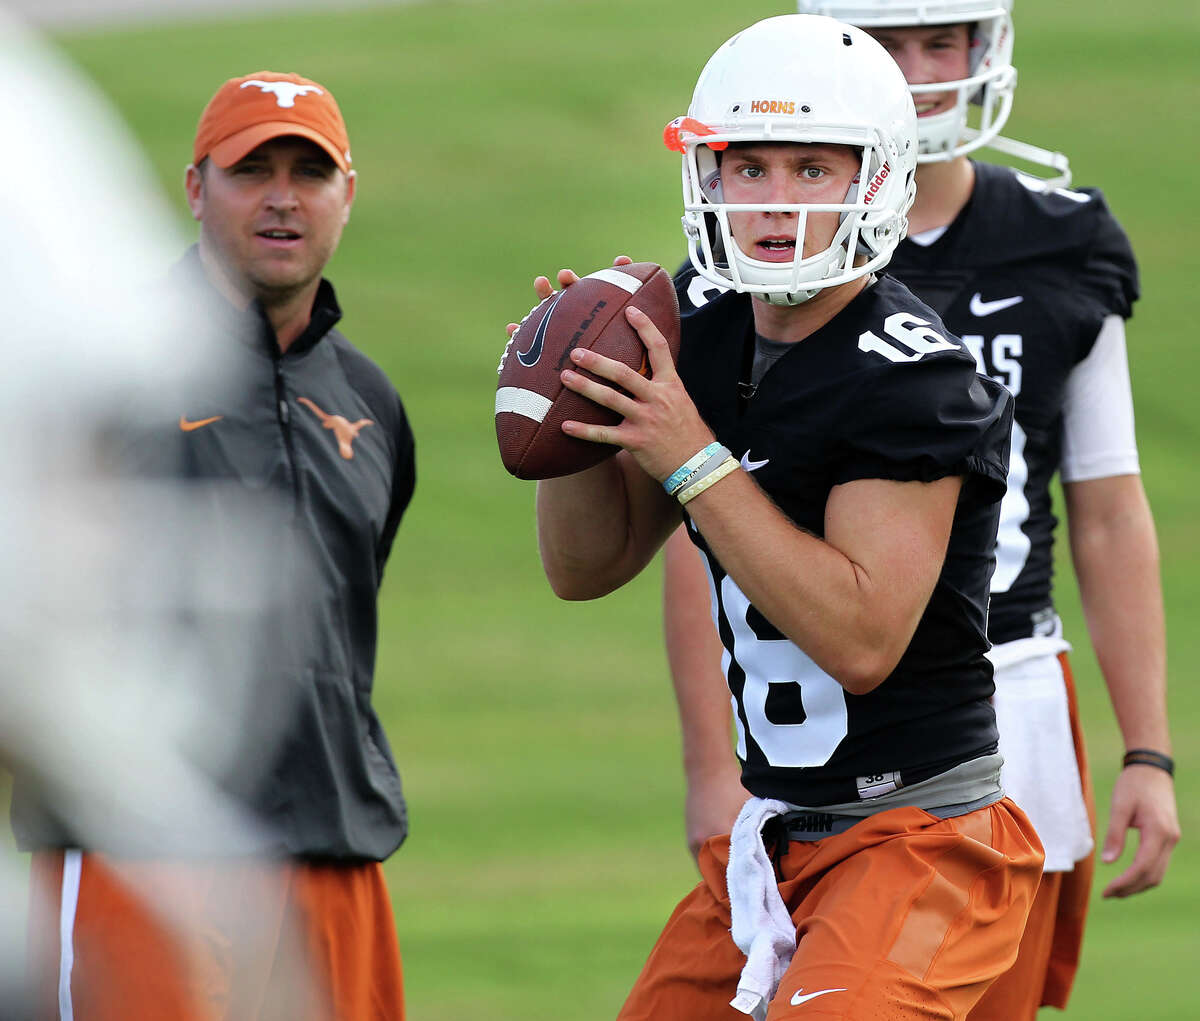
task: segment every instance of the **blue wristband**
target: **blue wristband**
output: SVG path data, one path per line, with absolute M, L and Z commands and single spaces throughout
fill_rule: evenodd
M 669 495 L 673 495 L 692 478 L 711 457 L 721 449 L 722 445 L 714 441 L 696 454 L 669 476 L 663 483 L 664 488 Z

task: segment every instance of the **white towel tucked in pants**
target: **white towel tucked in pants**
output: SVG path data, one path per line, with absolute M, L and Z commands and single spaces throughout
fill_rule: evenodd
M 1070 647 L 1060 639 L 1033 638 L 996 646 L 988 656 L 994 663 L 996 691 L 993 701 L 1000 737 L 1000 748 L 1004 761 L 1000 778 L 1006 794 L 1029 816 L 1046 851 L 1044 872 L 1068 871 L 1094 847 L 1074 746 L 1064 677 L 1057 653 Z
M 733 828 L 727 875 L 727 884 L 731 905 L 731 933 L 736 945 L 748 956 L 731 1006 L 759 1021 L 763 1021 L 770 1002 L 796 950 L 796 928 L 778 890 L 774 867 L 765 850 L 761 837 L 762 826 L 771 819 L 792 810 L 787 804 L 775 800 L 750 798 L 743 807 Z

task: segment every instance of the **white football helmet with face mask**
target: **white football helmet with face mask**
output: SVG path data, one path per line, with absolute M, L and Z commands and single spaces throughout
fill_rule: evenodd
M 822 289 L 843 284 L 885 266 L 907 229 L 907 213 L 914 199 L 917 146 L 915 108 L 904 78 L 888 53 L 864 32 L 821 16 L 786 15 L 763 20 L 728 40 L 709 60 L 697 83 L 688 115 L 671 122 L 663 132 L 666 145 L 683 156 L 684 229 L 692 262 L 702 277 L 723 287 L 751 293 L 773 304 L 796 305 L 808 300 Z M 720 154 L 731 144 L 766 142 L 819 143 L 849 146 L 861 153 L 861 168 L 842 203 L 737 206 L 723 201 L 719 167 Z M 733 238 L 729 221 L 730 212 L 795 212 L 798 221 L 796 252 L 791 262 L 767 262 L 746 256 Z M 830 245 L 819 253 L 803 256 L 808 213 L 837 212 L 840 223 Z
M 828 16 L 866 30 L 964 24 L 970 26 L 969 75 L 962 80 L 913 85 L 913 93 L 956 92 L 955 106 L 944 113 L 919 118 L 920 163 L 946 161 L 985 146 L 1055 172 L 1044 180 L 1044 187 L 1067 187 L 1072 177 L 1066 156 L 999 135 L 1011 112 L 1017 75 L 1012 59 L 1014 34 L 1011 13 L 1014 0 L 818 0 L 798 0 L 798 12 Z M 971 106 L 979 108 L 975 119 L 970 117 Z
M 926 162 L 951 159 L 991 142 L 997 136 L 1010 114 L 1017 75 L 1012 63 L 1013 31 L 1011 16 L 1012 0 L 798 0 L 799 12 L 824 15 L 864 29 L 918 27 L 959 24 L 970 25 L 969 76 L 961 80 L 912 85 L 914 93 L 954 92 L 956 101 L 952 110 L 919 119 L 920 160 Z M 968 127 L 968 104 L 980 106 L 978 126 Z

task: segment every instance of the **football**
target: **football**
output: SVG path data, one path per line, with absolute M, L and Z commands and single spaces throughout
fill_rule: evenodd
M 646 376 L 649 372 L 645 346 L 623 313 L 630 303 L 648 315 L 666 339 L 674 358 L 678 355 L 680 331 L 678 305 L 670 275 L 655 263 L 634 263 L 601 269 L 554 293 L 529 312 L 508 342 L 499 366 L 495 410 L 495 427 L 503 464 L 510 473 L 521 479 L 546 479 L 580 472 L 615 454 L 618 447 L 581 441 L 562 432 L 561 425 L 567 419 L 591 424 L 616 425 L 621 416 L 563 387 L 560 377 L 561 370 L 572 365 L 568 355 L 573 348 L 582 347 L 623 362 Z

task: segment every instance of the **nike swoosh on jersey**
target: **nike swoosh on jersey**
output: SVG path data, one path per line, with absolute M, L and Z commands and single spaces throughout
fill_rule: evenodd
M 743 469 L 748 472 L 752 472 L 768 464 L 770 459 L 765 459 L 757 461 L 750 460 L 750 450 L 748 449 L 742 456 L 740 463 Z
M 1016 296 L 988 301 L 982 300 L 981 292 L 976 292 L 970 300 L 970 312 L 977 317 L 984 317 L 1023 302 L 1023 296 Z
M 220 415 L 198 420 L 192 421 L 181 415 L 179 421 L 179 427 L 182 431 L 187 432 L 193 431 L 214 423 L 222 419 Z
M 842 991 L 846 991 L 843 987 L 836 989 L 826 989 L 807 994 L 803 994 L 803 989 L 798 990 L 790 999 L 790 1005 L 797 1006 L 807 1002 L 815 998 L 831 993 Z

